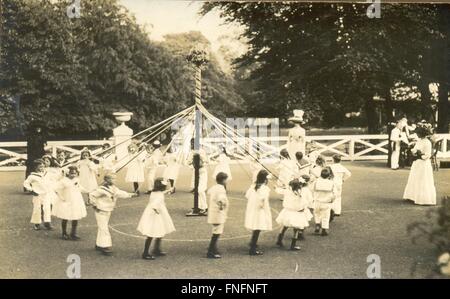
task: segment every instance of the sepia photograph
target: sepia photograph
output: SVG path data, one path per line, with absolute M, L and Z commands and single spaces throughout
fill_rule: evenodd
M 207 295 L 272 294 L 277 280 L 295 284 L 295 279 L 432 279 L 440 281 L 450 279 L 450 2 L 328 1 L 58 0 L 0 0 L 0 279 L 162 279 L 174 282 L 173 294 Z

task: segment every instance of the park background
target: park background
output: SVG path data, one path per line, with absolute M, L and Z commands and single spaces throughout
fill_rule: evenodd
M 112 112 L 127 111 L 134 113 L 129 125 L 136 133 L 195 103 L 193 70 L 185 58 L 192 48 L 202 46 L 210 51 L 210 60 L 203 72 L 203 104 L 218 117 L 258 117 L 279 118 L 284 132 L 293 109 L 304 109 L 308 135 L 320 134 L 387 133 L 388 124 L 405 115 L 412 122 L 424 119 L 434 124 L 439 133 L 449 133 L 449 6 L 434 4 L 382 4 L 381 18 L 367 18 L 367 4 L 297 3 L 208 3 L 188 1 L 98 0 L 81 1 L 81 18 L 69 18 L 65 12 L 72 1 L 52 0 L 2 0 L 0 7 L 0 140 L 5 141 L 24 141 L 32 122 L 44 124 L 49 140 L 99 140 L 110 137 L 117 124 Z M 171 258 L 157 261 L 150 266 L 139 259 L 143 239 L 134 231 L 148 198 L 120 202 L 111 224 L 117 254 L 110 260 L 100 256 L 93 250 L 96 228 L 91 209 L 80 227 L 83 239 L 80 243 L 61 243 L 59 231 L 36 233 L 29 227 L 30 197 L 22 193 L 23 172 L 0 172 L 0 206 L 3 214 L 0 220 L 0 253 L 3 257 L 0 272 L 1 278 L 65 278 L 67 254 L 77 252 L 83 259 L 83 277 L 128 278 L 132 277 L 211 278 L 248 277 L 299 278 L 366 278 L 367 256 L 374 253 L 382 256 L 383 278 L 434 277 L 437 256 L 450 250 L 448 234 L 450 205 L 440 199 L 450 193 L 447 168 L 434 173 L 439 203 L 437 208 L 424 208 L 406 203 L 400 198 L 409 170 L 389 171 L 383 161 L 346 163 L 354 175 L 345 188 L 344 216 L 333 224 L 333 231 L 328 239 L 315 238 L 309 231 L 301 253 L 297 255 L 272 248 L 276 230 L 263 235 L 261 245 L 269 249 L 266 258 L 254 261 L 245 255 L 248 233 L 243 227 L 244 200 L 241 196 L 250 183 L 249 169 L 244 165 L 232 165 L 234 180 L 230 188 L 232 213 L 223 242 L 225 258 L 216 265 L 203 258 L 209 235 L 209 228 L 203 218 L 189 219 L 184 216 L 192 204 L 192 195 L 188 192 L 190 176 L 185 168 L 176 196 L 167 199 L 178 230 L 166 242 Z M 174 21 L 170 16 L 184 10 L 195 13 L 201 28 L 169 33 L 145 21 L 147 13 L 173 23 L 187 24 L 183 18 Z M 213 41 L 210 34 L 215 25 L 212 16 L 228 24 Z M 282 208 L 278 198 L 271 198 L 274 215 Z M 426 242 L 412 245 L 417 229 Z M 119 187 L 127 190 L 131 188 L 119 173 Z

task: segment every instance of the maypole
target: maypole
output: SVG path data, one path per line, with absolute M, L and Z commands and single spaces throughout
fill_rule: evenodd
M 195 98 L 194 137 L 193 149 L 193 159 L 192 163 L 194 168 L 194 206 L 191 212 L 187 213 L 186 216 L 205 216 L 206 214 L 199 209 L 199 192 L 198 192 L 200 176 L 200 165 L 201 161 L 200 150 L 201 126 L 202 120 L 202 114 L 199 108 L 201 105 L 202 74 L 202 69 L 209 61 L 207 52 L 203 49 L 196 48 L 192 49 L 187 57 L 187 61 L 193 65 L 195 72 Z

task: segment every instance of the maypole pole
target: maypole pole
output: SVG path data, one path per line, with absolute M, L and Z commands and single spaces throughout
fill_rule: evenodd
M 194 168 L 194 206 L 191 212 L 187 213 L 186 216 L 207 216 L 199 207 L 199 193 L 200 171 L 200 165 L 201 161 L 200 150 L 201 126 L 202 122 L 202 114 L 199 108 L 201 104 L 202 76 L 202 67 L 207 64 L 209 60 L 207 52 L 203 49 L 196 48 L 192 49 L 187 57 L 187 61 L 193 64 L 195 72 L 195 103 L 194 126 L 194 141 L 191 150 L 193 150 L 193 159 L 192 163 Z

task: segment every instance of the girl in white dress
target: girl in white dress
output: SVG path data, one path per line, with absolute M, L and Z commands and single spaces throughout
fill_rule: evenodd
M 257 250 L 257 243 L 261 230 L 272 230 L 272 217 L 269 202 L 270 190 L 268 186 L 267 187 L 269 173 L 265 170 L 260 170 L 257 175 L 256 182 L 250 186 L 245 195 L 247 199 L 247 204 L 245 216 L 245 227 L 252 231 L 249 254 L 252 255 L 263 255 L 262 251 Z
M 280 152 L 281 159 L 279 164 L 277 168 L 279 170 L 278 179 L 277 185 L 281 188 L 285 189 L 289 187 L 289 183 L 294 179 L 294 174 L 295 176 L 297 167 L 296 162 L 291 159 L 287 150 L 288 149 L 282 149 Z
M 341 163 L 341 157 L 339 154 L 333 155 L 333 164 L 329 165 L 332 172 L 333 179 L 337 188 L 337 192 L 336 197 L 333 203 L 332 210 L 331 214 L 333 215 L 331 219 L 335 216 L 340 217 L 342 209 L 342 197 L 343 185 L 346 180 L 351 177 L 351 172 L 345 167 Z
M 171 187 L 169 193 L 175 193 L 176 190 L 175 185 L 177 179 L 179 174 L 180 165 L 177 160 L 177 154 L 172 152 L 168 152 L 165 156 L 166 168 L 164 169 L 163 176 L 164 180 L 169 182 Z
M 75 166 L 70 166 L 66 177 L 62 178 L 58 183 L 57 191 L 58 197 L 56 201 L 52 212 L 54 216 L 61 219 L 62 235 L 62 239 L 67 240 L 73 240 L 75 241 L 80 239 L 77 235 L 77 230 L 78 220 L 79 220 L 87 216 L 86 208 L 81 191 L 86 192 L 81 185 L 78 178 L 79 172 Z M 67 232 L 67 225 L 68 221 L 71 221 L 71 231 L 70 236 Z
M 308 208 L 312 201 L 312 195 L 307 186 L 307 182 L 302 178 L 291 180 L 288 189 L 282 189 L 280 193 L 284 194 L 283 208 L 276 220 L 276 222 L 282 226 L 276 245 L 283 248 L 283 244 L 282 242 L 284 235 L 288 228 L 293 228 L 294 232 L 290 248 L 292 250 L 300 250 L 300 247 L 295 245 L 298 239 L 303 239 L 303 230 L 309 226 L 309 221 L 314 217 Z
M 139 147 L 135 144 L 130 144 L 128 148 L 130 161 L 127 166 L 127 170 L 125 180 L 126 182 L 133 183 L 134 193 L 139 194 L 139 184 L 145 181 L 144 174 L 144 167 L 145 153 L 139 153 Z
M 77 165 L 79 172 L 79 178 L 80 184 L 83 188 L 84 192 L 90 192 L 96 190 L 98 187 L 97 177 L 98 171 L 98 167 L 91 159 L 91 152 L 85 147 L 81 152 L 81 158 Z
M 165 202 L 165 197 L 167 185 L 163 178 L 157 178 L 155 181 L 153 190 L 150 196 L 149 202 L 140 219 L 137 230 L 147 237 L 145 243 L 144 251 L 141 258 L 148 260 L 154 260 L 156 256 L 163 256 L 166 254 L 161 251 L 161 239 L 166 235 L 176 230 L 166 207 Z M 155 238 L 155 245 L 150 255 L 149 251 L 150 247 L 153 238 Z
M 144 164 L 144 168 L 147 179 L 147 190 L 146 194 L 150 194 L 153 188 L 154 182 L 159 165 L 163 163 L 163 154 L 160 148 L 162 144 L 157 140 L 151 145 L 146 145 L 146 155 Z
M 220 154 L 216 159 L 218 163 L 215 168 L 213 174 L 213 176 L 214 180 L 217 176 L 217 174 L 222 173 L 220 172 L 227 174 L 228 178 L 228 181 L 231 181 L 232 179 L 230 164 L 231 159 L 229 158 L 225 148 L 223 148 L 221 153 Z
M 103 153 L 101 158 L 100 160 L 100 164 L 103 171 L 103 175 L 110 173 L 114 173 L 115 171 L 115 167 L 116 157 L 109 143 L 106 143 L 102 145 L 102 149 Z
M 411 152 L 418 158 L 412 164 L 407 183 L 403 196 L 404 199 L 412 200 L 415 204 L 422 205 L 436 205 L 436 191 L 434 183 L 432 164 L 430 160 L 432 153 L 432 144 L 426 137 L 427 133 L 425 128 L 420 127 L 416 128 L 416 133 L 420 139 L 417 142 Z
M 58 153 L 57 151 L 57 156 L 55 161 L 54 162 L 56 167 L 62 170 L 67 161 L 66 159 L 66 155 L 63 151 L 59 151 Z
M 213 186 L 208 190 L 209 200 L 208 207 L 209 205 L 208 218 L 207 222 L 212 225 L 212 235 L 207 254 L 207 258 L 217 259 L 222 257 L 217 247 L 217 243 L 220 237 L 224 230 L 224 226 L 227 219 L 229 204 L 226 191 L 226 187 L 228 180 L 228 175 L 225 173 L 219 172 L 216 177 L 216 182 L 217 184 Z

